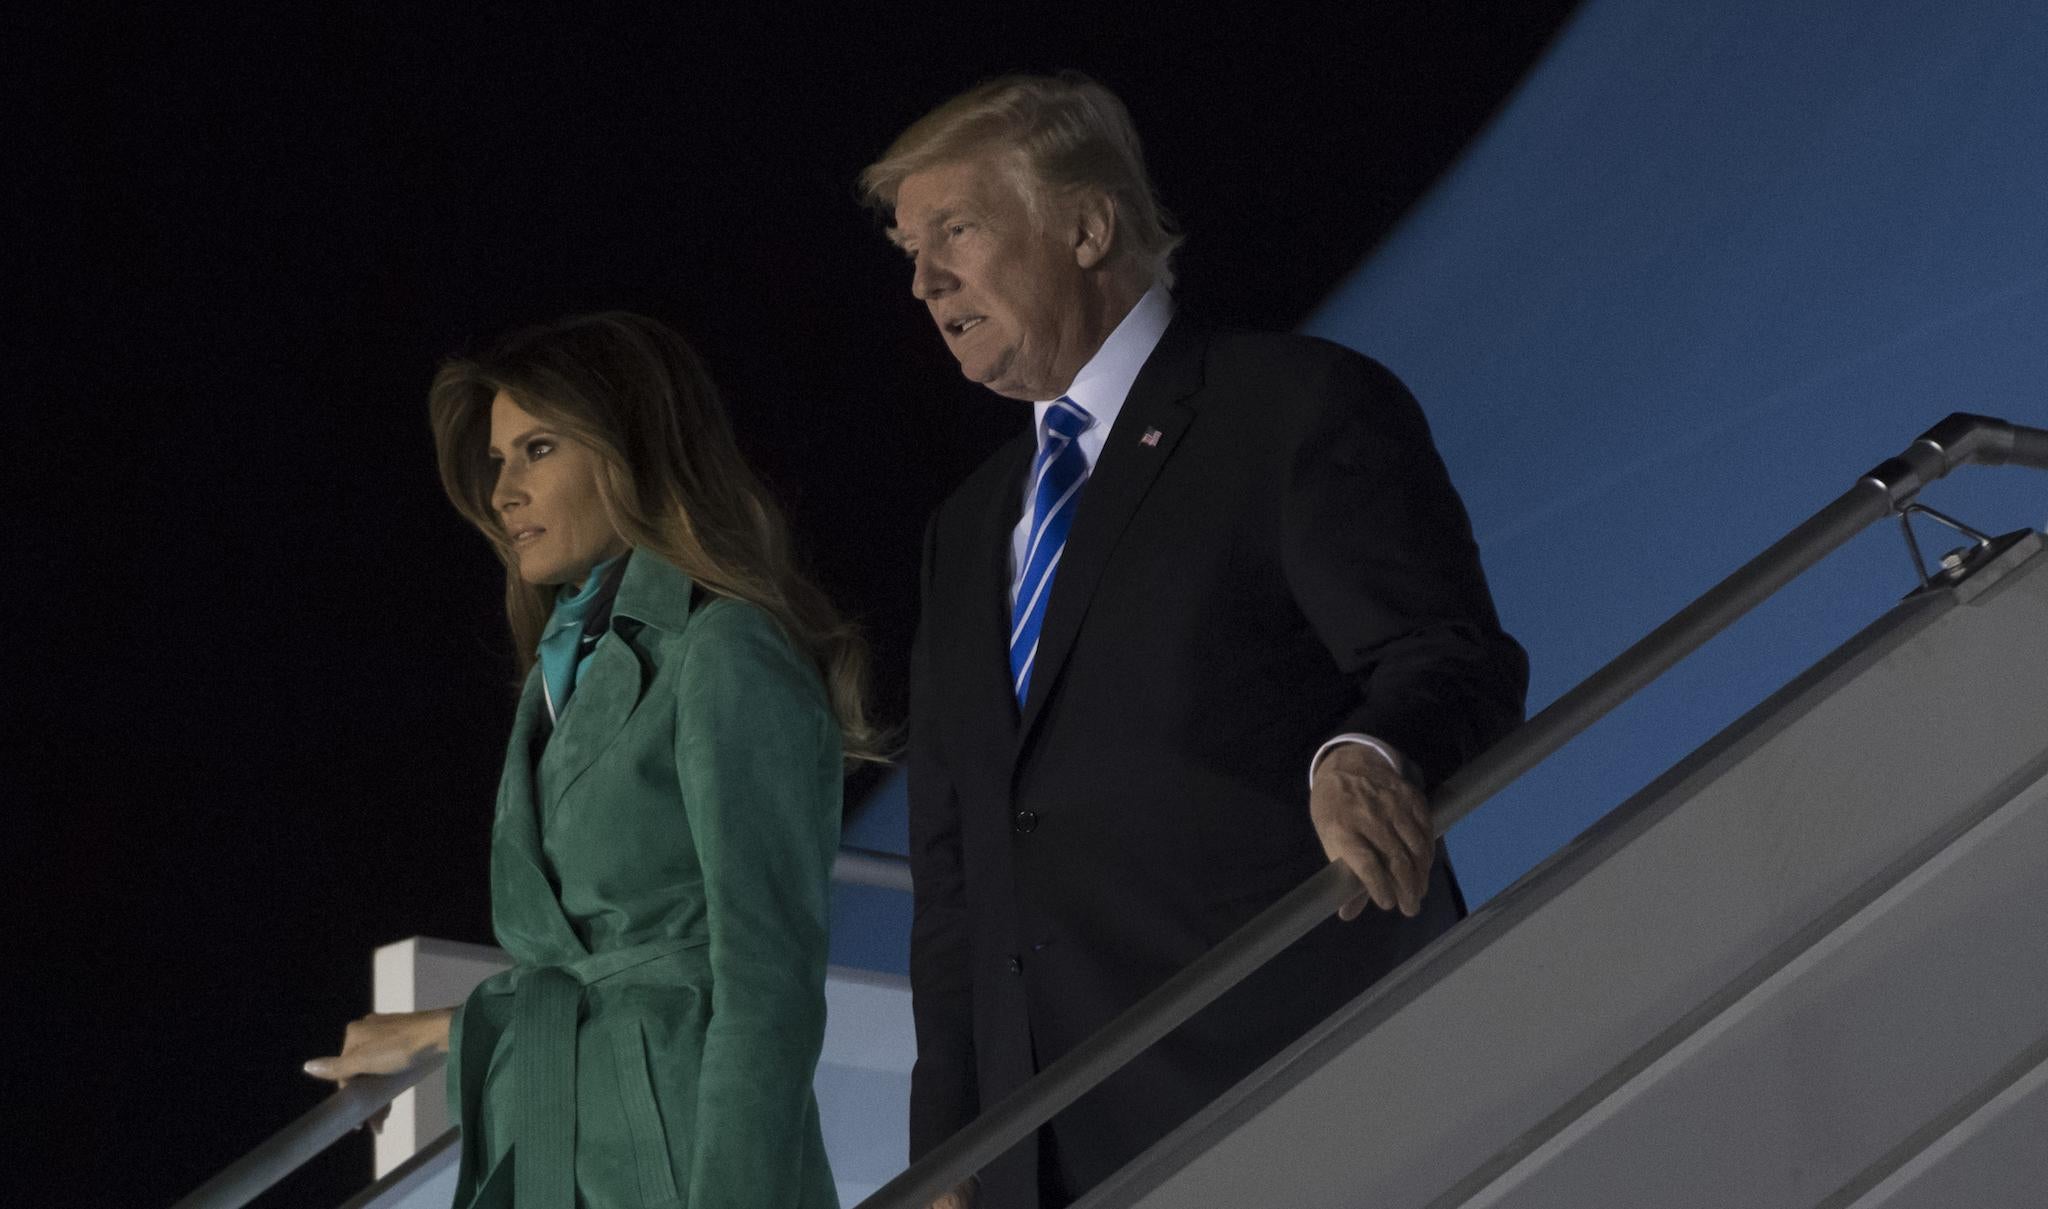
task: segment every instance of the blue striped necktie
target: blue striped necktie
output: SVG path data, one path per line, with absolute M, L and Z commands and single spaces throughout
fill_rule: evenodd
M 1079 492 L 1088 474 L 1088 464 L 1077 438 L 1094 423 L 1092 415 L 1064 396 L 1048 409 L 1044 419 L 1045 430 L 1033 470 L 1031 525 L 1019 571 L 1009 647 L 1014 692 L 1020 705 L 1025 701 L 1052 582 L 1078 503 Z

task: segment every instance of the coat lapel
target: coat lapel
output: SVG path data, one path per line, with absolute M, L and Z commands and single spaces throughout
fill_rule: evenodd
M 540 805 L 534 773 L 538 741 L 547 723 L 538 667 L 528 675 L 515 716 L 498 794 L 491 849 L 493 928 L 500 945 L 521 962 L 554 961 L 581 954 L 583 947 L 562 913 L 540 844 Z
M 1179 316 L 1171 323 L 1136 379 L 1085 487 L 1054 579 L 1041 628 L 1028 697 L 1023 706 L 1019 738 L 1028 737 L 1072 647 L 1096 587 L 1118 541 L 1194 414 L 1185 401 L 1201 386 L 1203 343 L 1191 320 Z
M 539 668 L 532 669 L 524 685 L 501 778 L 492 845 L 493 922 L 500 944 L 521 961 L 546 963 L 572 960 L 588 952 L 562 911 L 543 840 L 549 818 L 564 792 L 617 738 L 645 694 L 649 672 L 618 626 L 622 620 L 676 632 L 684 628 L 691 610 L 692 584 L 688 576 L 652 553 L 636 551 L 631 555 L 612 610 L 614 629 L 600 640 L 566 710 L 551 735 Z
M 646 674 L 640 660 L 620 633 L 606 633 L 596 646 L 541 758 L 547 773 L 542 779 L 547 795 L 541 803 L 540 822 L 543 830 L 561 796 L 617 737 L 641 699 L 646 686 Z
M 629 555 L 612 607 L 611 629 L 594 648 L 541 758 L 545 796 L 539 807 L 542 832 L 562 795 L 618 737 L 646 692 L 651 671 L 620 630 L 621 624 L 650 626 L 669 632 L 680 632 L 687 624 L 694 588 L 689 576 L 651 551 L 636 550 Z

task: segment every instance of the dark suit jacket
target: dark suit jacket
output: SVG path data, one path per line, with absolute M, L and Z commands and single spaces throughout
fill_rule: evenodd
M 920 1156 L 1327 863 L 1307 816 L 1307 767 L 1316 748 L 1334 733 L 1362 731 L 1397 745 L 1433 785 L 1520 720 L 1528 664 L 1498 625 L 1466 518 L 1411 395 L 1384 367 L 1334 344 L 1296 336 L 1209 332 L 1180 316 L 1139 374 L 1086 487 L 1052 588 L 1028 699 L 1020 712 L 1008 685 L 1008 550 L 1034 445 L 1029 434 L 998 451 L 940 508 L 926 535 L 922 619 L 913 668 L 910 767 L 911 858 L 917 887 L 911 971 L 919 1052 L 912 1089 L 912 1154 Z M 1419 919 L 1374 910 L 1350 925 L 1329 921 L 1053 1121 L 1059 1163 L 1076 1192 L 1093 1185 L 1450 925 L 1463 911 L 1442 861 Z M 985 1206 L 1035 1206 L 1036 1140 L 1021 1145 L 982 1173 Z

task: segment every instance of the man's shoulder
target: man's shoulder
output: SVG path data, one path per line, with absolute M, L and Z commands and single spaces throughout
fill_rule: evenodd
M 1414 398 L 1402 381 L 1382 363 L 1345 345 L 1315 336 L 1225 327 L 1205 333 L 1201 411 L 1219 420 L 1229 417 L 1281 437 L 1300 436 L 1326 425 L 1363 422 L 1374 425 L 1411 426 L 1418 410 Z
M 1205 330 L 1206 360 L 1211 371 L 1227 375 L 1240 374 L 1269 376 L 1282 372 L 1294 381 L 1321 381 L 1333 376 L 1363 376 L 1369 379 L 1394 380 L 1394 375 L 1380 362 L 1348 346 L 1318 336 L 1244 328 L 1221 327 Z

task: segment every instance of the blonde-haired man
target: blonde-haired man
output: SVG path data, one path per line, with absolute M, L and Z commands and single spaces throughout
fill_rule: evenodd
M 1174 310 L 1171 259 L 1178 242 L 1155 199 L 1126 108 L 1101 84 L 1070 75 L 998 79 L 951 100 L 909 128 L 861 178 L 868 200 L 894 217 L 888 234 L 912 261 L 912 285 L 967 378 L 1034 408 L 1032 434 L 995 453 L 939 510 L 926 534 L 923 613 L 912 678 L 909 822 L 917 898 L 911 965 L 919 1054 L 912 1085 L 912 1156 L 920 1156 L 1332 859 L 1345 860 L 1366 887 L 1347 908 L 944 1200 L 1004 1209 L 1062 1205 L 1079 1196 L 1455 921 L 1464 908 L 1427 820 L 1426 791 L 1520 719 L 1527 659 L 1498 625 L 1466 519 L 1411 396 L 1385 368 L 1335 345 L 1299 337 L 1213 330 Z

